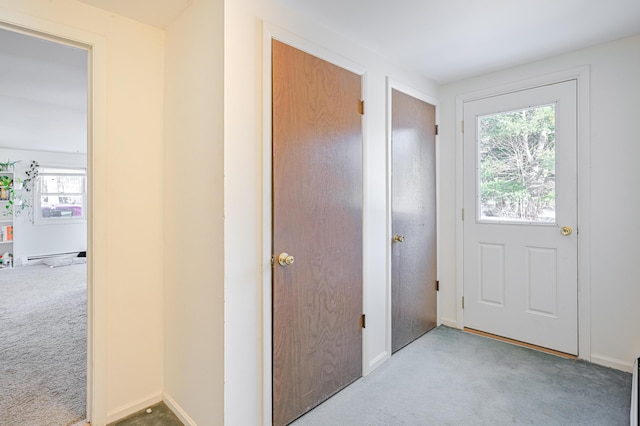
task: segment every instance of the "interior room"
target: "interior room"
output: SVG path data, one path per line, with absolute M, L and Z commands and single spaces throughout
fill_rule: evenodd
M 500 287 L 487 288 L 489 295 L 475 295 L 470 279 L 497 276 L 477 272 L 472 244 L 480 244 L 486 259 L 500 261 L 499 243 L 483 241 L 468 225 L 483 223 L 482 211 L 474 203 L 467 138 L 475 134 L 475 118 L 494 114 L 480 109 L 481 101 L 570 81 L 568 92 L 529 105 L 557 105 L 558 120 L 574 120 L 557 128 L 575 142 L 568 179 L 572 213 L 567 219 L 559 213 L 551 226 L 535 225 L 537 230 L 549 229 L 562 244 L 572 242 L 571 257 L 564 257 L 562 249 L 527 242 L 531 263 L 529 279 L 552 283 L 542 297 L 533 290 L 523 296 L 541 321 L 561 316 L 555 309 L 566 308 L 571 321 L 566 336 L 547 344 L 530 337 L 527 326 L 495 331 L 488 326 L 475 326 L 491 334 L 522 333 L 537 346 L 557 346 L 578 360 L 629 375 L 640 353 L 638 264 L 640 229 L 632 223 L 640 197 L 633 184 L 640 180 L 636 165 L 640 79 L 640 3 L 628 0 L 608 2 L 494 1 L 471 5 L 467 2 L 362 2 L 266 0 L 140 0 L 0 0 L 1 28 L 84 47 L 88 56 L 87 188 L 90 195 L 87 211 L 87 419 L 92 425 L 103 426 L 162 402 L 186 425 L 256 425 L 273 423 L 274 357 L 272 287 L 280 273 L 305 265 L 305 257 L 277 243 L 273 165 L 275 92 L 273 39 L 351 73 L 361 81 L 357 111 L 361 116 L 360 197 L 344 199 L 360 210 L 361 232 L 359 241 L 362 319 L 359 372 L 365 379 L 390 366 L 406 349 L 394 354 L 392 308 L 393 250 L 411 241 L 394 240 L 392 195 L 392 92 L 400 91 L 435 107 L 435 188 L 437 223 L 436 329 L 457 332 L 483 322 L 474 317 L 474 306 L 501 306 Z M 569 307 L 557 287 L 566 281 L 572 281 Z M 551 263 L 555 269 L 570 264 L 571 276 L 546 274 Z M 15 263 L 29 254 L 19 254 L 17 227 Z M 17 165 L 28 167 L 30 156 Z M 557 201 L 568 193 L 558 190 Z
M 87 200 L 86 181 L 87 159 L 87 86 L 88 63 L 86 50 L 2 28 L 0 32 L 0 55 L 2 59 L 0 101 L 2 136 L 0 144 L 0 157 L 3 164 L 0 174 L 7 197 L 3 198 L 0 234 L 1 261 L 0 308 L 3 312 L 0 330 L 0 351 L 3 359 L 0 383 L 0 409 L 4 421 L 22 424 L 77 422 L 86 419 L 87 333 L 87 282 L 86 261 L 87 239 Z

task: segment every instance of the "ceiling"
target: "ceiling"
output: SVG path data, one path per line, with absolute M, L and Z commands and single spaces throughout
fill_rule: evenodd
M 339 0 L 272 0 L 279 2 L 409 70 L 444 84 L 640 33 L 640 0 Z M 0 29 L 0 147 L 12 147 L 73 152 L 86 152 L 87 58 L 84 50 Z M 84 3 L 161 28 L 167 27 L 193 0 L 79 0 Z
M 71 152 L 87 152 L 87 74 L 88 70 L 87 51 L 0 28 L 0 110 L 0 147 L 8 148 Z
M 161 28 L 165 27 L 178 15 L 191 4 L 192 0 L 79 0 L 80 2 L 88 4 L 140 22 Z
M 407 69 L 443 84 L 530 62 L 612 40 L 640 34 L 640 0 L 392 0 L 275 0 L 318 22 Z M 167 26 L 192 0 L 79 0 L 86 3 L 159 27 Z
M 443 84 L 533 61 L 604 42 L 640 33 L 640 0 L 393 0 L 284 0 L 291 7 L 323 23 L 349 38 L 410 70 L 417 71 L 425 76 Z

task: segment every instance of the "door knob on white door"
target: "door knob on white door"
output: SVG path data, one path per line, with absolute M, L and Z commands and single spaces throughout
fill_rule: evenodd
M 569 226 L 563 226 L 561 229 L 561 234 L 564 236 L 568 236 L 572 234 L 572 228 Z

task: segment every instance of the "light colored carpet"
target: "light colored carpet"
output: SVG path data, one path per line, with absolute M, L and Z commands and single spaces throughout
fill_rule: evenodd
M 63 426 L 73 424 L 85 418 L 86 392 L 86 263 L 54 268 L 43 265 L 26 266 L 10 270 L 0 271 L 0 426 Z
M 582 425 L 612 426 L 629 424 L 631 385 L 631 374 L 580 361 L 570 360 L 478 336 L 445 327 L 438 327 L 397 353 L 388 361 L 368 376 L 359 380 L 292 424 L 296 426 L 379 426 L 508 425 Z

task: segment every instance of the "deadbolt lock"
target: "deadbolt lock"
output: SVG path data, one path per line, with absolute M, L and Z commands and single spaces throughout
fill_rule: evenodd
M 393 238 L 393 242 L 396 243 L 400 243 L 404 242 L 405 238 L 403 235 L 394 235 Z
M 285 252 L 282 252 L 278 257 L 278 263 L 282 266 L 288 266 L 294 263 L 295 260 L 294 257 Z

